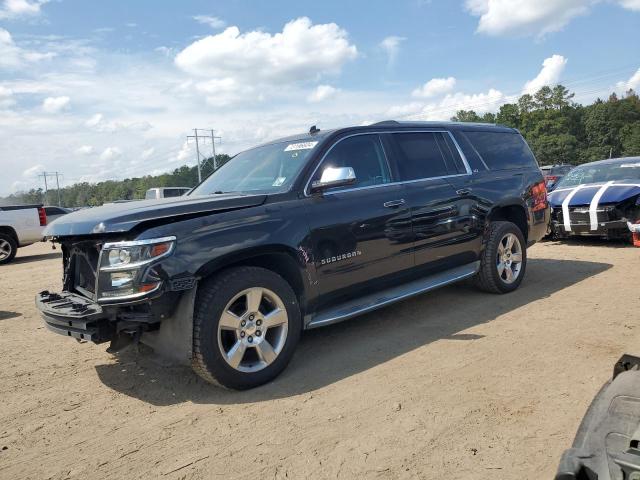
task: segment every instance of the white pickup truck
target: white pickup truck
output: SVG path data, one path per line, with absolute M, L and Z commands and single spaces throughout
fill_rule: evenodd
M 26 205 L 22 206 L 0 206 L 0 265 L 8 263 L 15 257 L 17 249 L 42 240 L 43 236 L 42 233 L 44 228 L 47 224 L 47 215 L 45 209 L 42 205 Z

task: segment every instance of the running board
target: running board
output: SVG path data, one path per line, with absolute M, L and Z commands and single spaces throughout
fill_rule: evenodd
M 438 288 L 443 286 L 463 280 L 476 274 L 480 266 L 480 261 L 458 267 L 423 278 L 341 304 L 336 307 L 324 310 L 315 315 L 306 325 L 305 329 L 311 329 L 339 322 L 377 309 L 391 304 Z

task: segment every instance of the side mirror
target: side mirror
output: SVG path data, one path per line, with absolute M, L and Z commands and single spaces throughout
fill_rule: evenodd
M 355 173 L 352 167 L 340 167 L 336 168 L 330 167 L 326 167 L 323 172 L 320 180 L 313 182 L 311 186 L 311 192 L 319 192 L 330 188 L 350 185 L 355 183 L 356 179 Z

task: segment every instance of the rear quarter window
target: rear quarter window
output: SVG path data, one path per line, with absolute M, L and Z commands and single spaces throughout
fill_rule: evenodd
M 481 157 L 486 165 L 491 170 L 502 170 L 509 169 L 538 167 L 536 160 L 522 136 L 517 133 L 506 132 L 476 131 L 465 131 L 465 135 Z

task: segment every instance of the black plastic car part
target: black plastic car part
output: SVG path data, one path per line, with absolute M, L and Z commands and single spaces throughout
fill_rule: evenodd
M 625 354 L 615 364 L 612 379 L 604 385 L 594 399 L 586 413 L 577 432 L 572 447 L 563 453 L 555 480 L 640 480 L 640 358 Z

